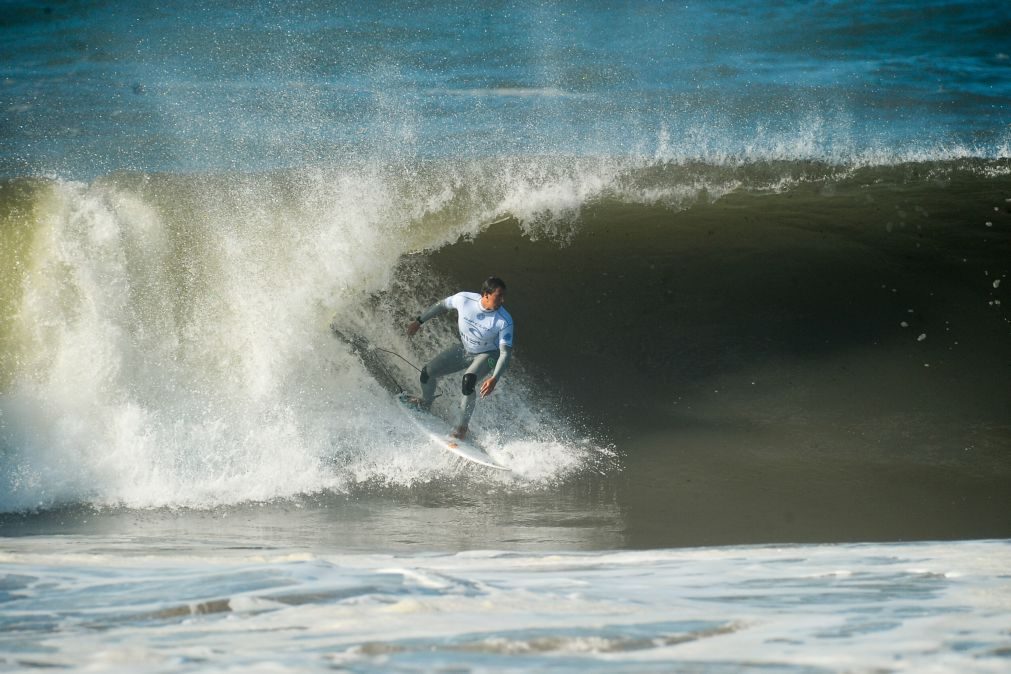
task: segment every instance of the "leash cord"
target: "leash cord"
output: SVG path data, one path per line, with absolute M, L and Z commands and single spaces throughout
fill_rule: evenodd
M 399 354 L 393 351 L 381 348 L 382 347 L 373 347 L 374 350 L 379 351 L 395 356 L 403 361 L 409 365 L 418 372 L 421 373 L 421 369 L 420 369 L 410 361 Z
M 372 346 L 372 350 L 378 351 L 392 355 L 400 359 L 420 373 L 423 371 L 406 358 L 393 351 L 379 347 Z M 392 375 L 391 375 L 383 364 L 377 360 L 383 371 L 391 381 L 393 381 L 400 390 L 400 393 L 405 393 L 407 392 Z M 436 394 L 435 398 L 441 397 L 441 394 Z

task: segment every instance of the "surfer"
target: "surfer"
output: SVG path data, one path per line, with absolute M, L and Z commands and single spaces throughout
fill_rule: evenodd
M 480 386 L 480 397 L 486 397 L 493 392 L 509 364 L 513 342 L 513 319 L 503 306 L 507 286 L 502 279 L 492 276 L 484 281 L 480 294 L 472 292 L 460 292 L 434 303 L 406 327 L 408 336 L 414 336 L 424 322 L 453 309 L 457 310 L 460 342 L 442 351 L 423 367 L 420 377 L 422 396 L 413 400 L 422 409 L 429 409 L 435 396 L 437 381 L 442 376 L 463 370 L 459 419 L 450 436 L 463 440 L 466 436 L 469 422 L 476 405 L 476 390 L 478 378 L 490 373 Z

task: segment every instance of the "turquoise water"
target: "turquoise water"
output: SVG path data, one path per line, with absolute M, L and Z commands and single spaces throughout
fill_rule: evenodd
M 632 3 L 609 7 L 576 2 L 407 3 L 259 2 L 248 5 L 219 1 L 171 10 L 152 2 L 7 3 L 2 36 L 4 133 L 0 137 L 0 173 L 90 177 L 117 170 L 158 171 L 253 170 L 341 163 L 364 155 L 387 162 L 419 157 L 466 157 L 562 153 L 683 157 L 826 158 L 929 156 L 954 152 L 1003 157 L 1008 146 L 1009 50 L 1005 41 L 1011 14 L 1002 2 L 722 3 Z

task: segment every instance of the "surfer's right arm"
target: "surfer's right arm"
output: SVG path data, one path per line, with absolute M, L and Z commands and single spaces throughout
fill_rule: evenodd
M 450 302 L 453 297 L 449 297 L 438 301 L 429 307 L 413 321 L 408 325 L 407 330 L 408 336 L 412 336 L 417 333 L 423 323 L 450 310 L 451 306 Z

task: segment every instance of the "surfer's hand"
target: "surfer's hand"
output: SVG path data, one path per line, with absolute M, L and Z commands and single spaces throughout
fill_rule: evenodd
M 491 394 L 493 391 L 497 382 L 496 377 L 490 377 L 484 381 L 481 387 L 481 397 L 485 397 Z
M 421 323 L 414 319 L 407 327 L 407 333 L 409 337 L 413 337 L 417 333 L 421 326 Z

